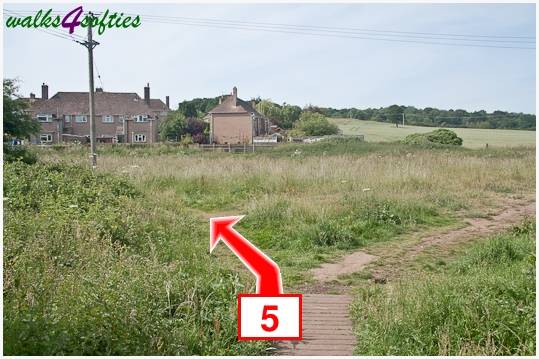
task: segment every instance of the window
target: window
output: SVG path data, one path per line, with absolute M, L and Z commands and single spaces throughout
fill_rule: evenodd
M 52 142 L 52 134 L 42 134 L 41 133 L 40 138 L 41 143 L 48 143 Z
M 146 135 L 144 134 L 134 134 L 133 137 L 133 142 L 146 142 Z
M 75 122 L 79 123 L 83 123 L 87 122 L 87 116 L 85 115 L 76 115 L 75 118 Z
M 52 122 L 52 116 L 47 114 L 38 114 L 37 117 L 37 121 L 40 122 Z
M 114 122 L 113 117 L 112 115 L 103 115 L 102 118 L 102 122 L 105 123 L 112 123 Z
M 71 122 L 71 117 L 73 116 L 69 115 L 65 115 L 64 118 L 65 122 L 67 123 Z
M 148 120 L 148 116 L 146 115 L 136 115 L 135 118 L 135 122 L 147 122 Z

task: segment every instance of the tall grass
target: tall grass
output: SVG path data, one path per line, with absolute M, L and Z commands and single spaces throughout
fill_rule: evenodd
M 4 351 L 9 354 L 262 354 L 265 344 L 236 342 L 235 293 L 253 291 L 254 280 L 224 248 L 218 247 L 217 258 L 208 255 L 208 218 L 221 215 L 247 214 L 236 228 L 271 256 L 281 267 L 286 288 L 308 280 L 308 269 L 343 252 L 379 241 L 395 240 L 402 234 L 455 222 L 455 211 L 479 211 L 500 201 L 535 194 L 535 152 L 529 149 L 481 151 L 446 149 L 429 150 L 396 144 L 381 145 L 347 141 L 338 141 L 308 145 L 286 145 L 269 152 L 248 154 L 204 153 L 164 145 L 148 147 L 132 146 L 101 147 L 99 151 L 97 175 L 88 169 L 88 158 L 84 147 L 41 149 L 39 154 L 41 165 L 6 164 L 4 175 L 5 206 L 4 223 Z
M 394 286 L 361 288 L 353 307 L 358 339 L 357 354 L 371 355 L 534 355 L 536 351 L 536 338 L 535 235 L 535 222 L 528 221 L 507 233 L 473 245 L 465 255 L 452 263 L 441 273 L 408 279 Z
M 120 178 L 104 174 L 97 175 L 79 167 L 60 164 L 41 164 L 30 166 L 16 163 L 4 165 L 4 353 L 8 355 L 140 355 L 158 354 L 177 355 L 200 354 L 263 354 L 264 345 L 236 341 L 236 320 L 235 297 L 237 293 L 251 290 L 240 277 L 222 266 L 208 255 L 206 236 L 196 219 L 187 213 L 171 218 L 140 205 L 144 198 L 131 184 Z
M 145 205 L 174 213 L 180 208 L 200 219 L 203 227 L 211 216 L 241 214 L 247 215 L 237 226 L 247 237 L 272 255 L 283 268 L 285 283 L 292 284 L 305 279 L 306 270 L 342 251 L 366 245 L 375 241 L 395 239 L 398 235 L 430 226 L 445 225 L 455 221 L 455 211 L 477 211 L 512 197 L 530 196 L 534 192 L 535 174 L 535 153 L 530 149 L 480 151 L 455 148 L 431 150 L 399 144 L 373 144 L 355 141 L 338 140 L 306 145 L 284 145 L 268 152 L 244 154 L 189 152 L 177 147 L 134 147 L 102 148 L 99 163 L 101 170 L 130 178 L 138 190 L 145 194 Z M 64 151 L 48 151 L 42 157 L 49 161 L 72 161 L 86 165 L 87 159 L 77 148 Z

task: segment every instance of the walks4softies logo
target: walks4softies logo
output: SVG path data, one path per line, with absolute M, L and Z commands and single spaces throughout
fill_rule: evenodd
M 81 26 L 85 28 L 89 26 L 96 28 L 99 35 L 103 34 L 107 29 L 120 28 L 120 29 L 135 28 L 139 27 L 141 23 L 141 19 L 139 15 L 134 16 L 125 16 L 123 13 L 113 12 L 108 9 L 98 15 L 90 14 L 84 14 L 83 7 L 79 6 L 63 16 L 59 15 L 53 15 L 53 9 L 37 11 L 35 15 L 23 16 L 9 16 L 6 23 L 7 28 L 15 28 L 19 27 L 26 28 L 58 28 L 60 27 L 68 29 L 70 34 L 74 32 L 76 27 Z

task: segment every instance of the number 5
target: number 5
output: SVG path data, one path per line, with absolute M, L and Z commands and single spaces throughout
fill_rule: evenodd
M 267 312 L 273 310 L 278 310 L 278 306 L 276 305 L 265 305 L 263 309 L 262 318 L 262 320 L 272 319 L 272 325 L 270 326 L 263 324 L 261 326 L 264 331 L 266 331 L 270 332 L 276 330 L 279 324 L 279 321 L 276 315 L 271 313 Z

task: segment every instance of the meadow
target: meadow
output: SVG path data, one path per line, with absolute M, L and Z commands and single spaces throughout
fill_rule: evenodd
M 359 120 L 346 118 L 329 119 L 342 130 L 344 135 L 365 135 L 365 140 L 369 142 L 389 142 L 401 140 L 409 134 L 430 132 L 438 127 L 432 127 L 412 126 L 406 125 L 403 127 L 399 124 L 398 128 L 393 124 L 380 122 Z M 495 129 L 452 128 L 451 128 L 457 135 L 463 139 L 463 146 L 470 148 L 484 148 L 487 144 L 492 147 L 536 146 L 536 131 Z
M 225 246 L 218 246 L 213 255 L 208 254 L 209 217 L 225 215 L 246 215 L 235 228 L 267 253 L 280 265 L 287 290 L 312 283 L 310 269 L 343 253 L 430 229 L 459 225 L 466 216 L 485 214 L 507 199 L 535 197 L 535 150 L 527 147 L 480 150 L 445 147 L 430 149 L 393 143 L 381 144 L 343 140 L 309 145 L 284 145 L 267 152 L 241 154 L 207 153 L 163 145 L 150 147 L 132 146 L 100 147 L 97 172 L 89 170 L 86 147 L 46 148 L 39 151 L 40 164 L 30 166 L 15 164 L 5 166 L 4 181 L 5 200 L 4 229 L 4 349 L 6 354 L 268 354 L 269 343 L 237 343 L 235 336 L 235 293 L 253 291 L 254 279 Z M 359 346 L 360 353 L 374 351 Z

